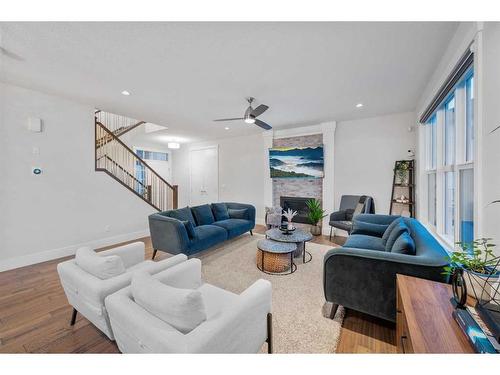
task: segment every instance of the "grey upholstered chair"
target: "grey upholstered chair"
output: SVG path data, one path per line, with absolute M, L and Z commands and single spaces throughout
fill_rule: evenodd
M 363 213 L 374 214 L 375 212 L 375 208 L 373 198 L 369 196 L 349 195 L 342 195 L 339 210 L 331 214 L 329 223 L 330 227 L 330 242 L 331 240 L 333 227 L 344 230 L 350 233 L 352 229 L 352 220 L 355 215 Z

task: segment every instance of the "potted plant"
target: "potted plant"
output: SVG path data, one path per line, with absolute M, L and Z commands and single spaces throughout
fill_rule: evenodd
M 311 199 L 306 202 L 306 204 L 309 210 L 308 218 L 311 224 L 311 234 L 316 235 L 321 235 L 321 227 L 320 223 L 322 219 L 326 216 L 325 214 L 325 210 L 322 209 L 319 200 L 315 199 Z
M 407 185 L 408 183 L 408 173 L 410 166 L 410 165 L 409 161 L 401 161 L 397 163 L 395 170 L 395 172 L 399 182 L 399 184 L 403 185 Z
M 450 265 L 444 268 L 446 273 L 451 275 L 458 270 L 462 273 L 467 289 L 467 294 L 474 298 L 479 302 L 485 302 L 487 303 L 496 298 L 498 299 L 498 293 L 500 273 L 500 258 L 493 253 L 493 249 L 496 245 L 491 242 L 493 238 L 480 238 L 470 243 L 458 242 L 456 244 L 458 248 L 450 256 Z

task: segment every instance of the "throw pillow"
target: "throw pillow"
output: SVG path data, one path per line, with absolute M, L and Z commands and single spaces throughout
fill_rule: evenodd
M 385 231 L 382 237 L 382 240 L 385 246 L 389 237 L 392 231 L 400 221 L 401 223 L 402 219 L 403 218 L 397 218 L 391 222 Z
M 241 219 L 248 220 L 248 216 L 247 214 L 248 210 L 245 208 L 243 209 L 228 209 L 228 211 L 230 218 L 237 219 Z
M 222 203 L 213 203 L 211 206 L 216 221 L 220 221 L 229 219 L 228 209 L 227 208 L 226 204 Z
M 197 290 L 176 288 L 165 284 L 154 278 L 145 271 L 137 271 L 132 278 L 131 287 L 131 291 L 135 302 L 153 315 L 162 320 L 184 334 L 188 333 L 205 321 L 207 317 L 204 303 L 201 292 Z
M 189 221 L 185 220 L 187 221 L 182 221 L 186 229 L 188 236 L 190 239 L 194 239 L 196 236 L 195 228 L 193 224 Z
M 385 250 L 390 252 L 395 242 L 401 234 L 405 232 L 410 233 L 409 229 L 403 220 L 400 220 L 396 225 L 391 232 L 385 244 Z
M 168 216 L 177 219 L 181 221 L 189 221 L 195 226 L 196 226 L 196 222 L 194 218 L 190 208 L 188 207 L 184 207 L 184 208 L 168 211 Z
M 117 276 L 126 272 L 126 270 L 122 259 L 117 255 L 101 256 L 88 247 L 83 247 L 76 250 L 75 261 L 80 268 L 98 278 L 104 280 Z
M 204 205 L 196 206 L 191 208 L 192 211 L 197 224 L 198 225 L 206 225 L 214 223 L 215 220 L 211 209 L 210 205 L 206 204 Z
M 416 253 L 415 243 L 413 239 L 408 232 L 403 232 L 396 240 L 393 245 L 390 252 L 409 255 L 415 255 Z

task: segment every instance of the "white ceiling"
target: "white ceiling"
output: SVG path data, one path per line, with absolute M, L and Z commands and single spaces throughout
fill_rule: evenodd
M 241 116 L 246 107 L 245 96 L 253 96 L 271 108 L 259 118 L 278 128 L 314 123 L 330 120 L 345 120 L 413 110 L 420 95 L 457 27 L 457 23 L 443 22 L 370 23 L 352 22 L 307 23 L 45 23 L 0 23 L 3 47 L 23 60 L 2 55 L 1 80 L 91 104 L 97 108 L 168 126 L 164 136 L 179 136 L 188 141 L 257 133 L 261 128 L 241 122 L 215 123 L 210 120 L 217 118 Z M 127 97 L 120 94 L 123 89 L 133 94 Z M 354 107 L 359 101 L 365 105 L 361 110 Z

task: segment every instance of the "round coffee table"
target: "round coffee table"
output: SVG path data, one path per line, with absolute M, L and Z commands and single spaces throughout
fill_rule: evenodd
M 296 244 L 275 241 L 267 239 L 258 240 L 257 247 L 258 247 L 256 261 L 258 270 L 268 274 L 277 275 L 291 274 L 296 271 L 297 267 L 293 260 L 294 256 L 293 255 L 296 250 Z
M 272 240 L 285 243 L 294 243 L 297 245 L 297 249 L 294 254 L 294 257 L 303 257 L 303 263 L 309 263 L 312 259 L 312 255 L 306 251 L 305 247 L 305 243 L 309 241 L 313 238 L 312 234 L 298 228 L 294 231 L 289 234 L 284 234 L 281 230 L 277 228 L 273 228 L 266 231 L 266 237 Z M 306 261 L 306 254 L 309 257 Z

